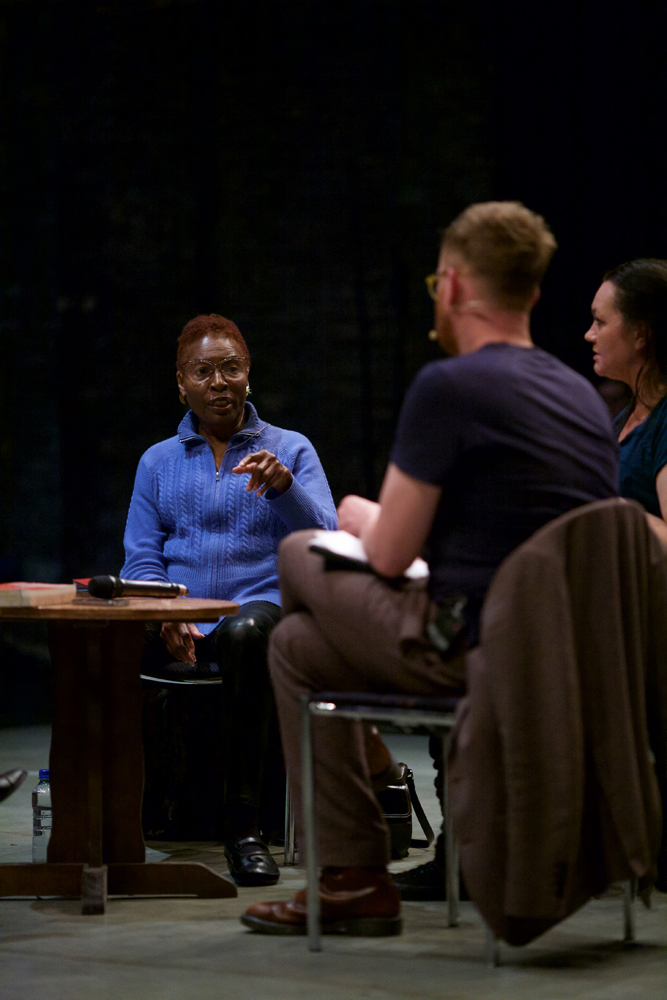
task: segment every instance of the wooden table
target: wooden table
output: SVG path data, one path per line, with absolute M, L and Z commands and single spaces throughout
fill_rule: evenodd
M 146 863 L 141 821 L 143 782 L 140 659 L 145 637 L 144 621 L 217 621 L 220 616 L 237 614 L 237 603 L 191 598 L 161 599 L 129 598 L 106 601 L 84 596 L 71 603 L 27 608 L 0 608 L 0 621 L 48 619 L 53 675 L 52 687 L 53 725 L 50 761 L 53 826 L 45 864 L 0 864 L 0 896 L 58 896 L 81 897 L 83 914 L 104 913 L 107 893 L 121 895 L 157 895 L 190 894 L 216 898 L 237 896 L 234 884 L 201 863 Z

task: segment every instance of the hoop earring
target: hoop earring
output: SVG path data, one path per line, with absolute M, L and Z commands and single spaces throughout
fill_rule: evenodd
M 251 394 L 252 390 L 250 388 L 248 384 L 246 386 L 246 397 L 247 397 Z

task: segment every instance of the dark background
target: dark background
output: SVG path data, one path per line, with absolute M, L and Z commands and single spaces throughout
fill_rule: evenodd
M 253 353 L 252 398 L 263 419 L 305 433 L 318 449 L 337 501 L 348 491 L 376 497 L 404 390 L 419 367 L 439 352 L 425 339 L 433 316 L 422 278 L 435 267 L 440 229 L 471 201 L 517 198 L 548 218 L 560 245 L 534 316 L 535 341 L 590 377 L 590 349 L 583 341 L 593 295 L 604 270 L 634 256 L 667 256 L 666 168 L 667 4 L 650 0 L 531 2 L 492 0 L 276 0 L 79 3 L 0 1 L 2 248 L 0 339 L 0 578 L 50 581 L 119 570 L 123 560 L 122 535 L 137 459 L 150 444 L 174 434 L 181 415 L 174 375 L 175 340 L 184 322 L 196 313 L 218 311 L 238 323 Z M 0 646 L 0 723 L 46 718 L 48 657 L 40 629 L 5 625 Z

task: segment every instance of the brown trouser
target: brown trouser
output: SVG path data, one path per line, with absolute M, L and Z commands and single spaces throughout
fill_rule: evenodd
M 280 545 L 279 562 L 284 616 L 272 632 L 269 650 L 269 663 L 276 696 L 288 775 L 294 800 L 299 841 L 303 845 L 301 794 L 300 697 L 303 693 L 329 690 L 447 696 L 463 691 L 465 680 L 465 663 L 463 655 L 445 662 L 424 635 L 425 625 L 438 614 L 423 584 L 407 583 L 397 589 L 370 573 L 324 568 L 324 558 L 308 549 L 312 531 L 300 531 L 289 536 Z M 389 861 L 388 829 L 371 787 L 361 724 L 344 719 L 315 717 L 313 721 L 315 801 L 319 862 L 324 866 L 383 866 Z

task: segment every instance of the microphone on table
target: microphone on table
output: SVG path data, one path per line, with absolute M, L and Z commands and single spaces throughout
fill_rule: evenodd
M 182 584 L 152 581 L 129 580 L 110 575 L 100 575 L 90 579 L 88 586 L 88 592 L 91 596 L 107 600 L 120 597 L 170 598 L 188 595 L 188 588 Z

